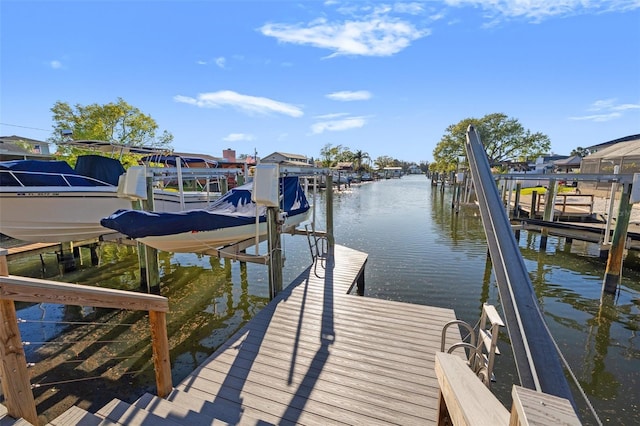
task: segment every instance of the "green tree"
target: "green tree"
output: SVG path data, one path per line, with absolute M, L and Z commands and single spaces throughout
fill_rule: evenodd
M 576 156 L 585 157 L 590 154 L 590 150 L 586 148 L 581 147 L 577 147 L 571 151 L 570 156 Z
M 353 153 L 354 170 L 359 171 L 365 170 L 366 169 L 363 164 L 363 161 L 370 158 L 368 153 L 361 151 L 363 150 L 358 150 Z
M 533 133 L 522 126 L 517 119 L 508 117 L 501 113 L 493 113 L 479 119 L 473 118 L 468 118 L 448 127 L 445 134 L 433 150 L 434 162 L 430 164 L 430 170 L 446 173 L 456 170 L 460 156 L 465 156 L 466 133 L 469 125 L 473 125 L 478 131 L 488 157 L 490 164 L 494 165 L 509 161 L 529 161 L 549 151 L 550 147 L 550 140 L 547 136 L 539 132 Z
M 394 167 L 398 166 L 398 160 L 396 160 L 389 156 L 383 155 L 385 156 L 379 156 L 374 162 L 374 163 L 378 170 L 382 169 L 386 167 Z
M 122 98 L 118 98 L 117 103 L 82 105 L 78 104 L 72 107 L 66 102 L 57 101 L 51 109 L 53 114 L 54 132 L 48 141 L 54 143 L 63 142 L 64 138 L 62 131 L 67 129 L 73 131 L 73 138 L 79 140 L 96 140 L 114 142 L 131 146 L 148 146 L 169 149 L 174 136 L 165 130 L 159 136 L 157 122 L 150 116 L 125 102 Z

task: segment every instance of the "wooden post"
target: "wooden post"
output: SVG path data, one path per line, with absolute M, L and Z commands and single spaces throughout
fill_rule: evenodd
M 529 218 L 534 219 L 535 219 L 536 212 L 537 196 L 537 191 L 532 191 L 531 196 L 531 202 Z
M 98 244 L 92 244 L 89 246 L 91 261 L 91 265 L 94 266 L 98 266 L 99 264 L 99 257 L 97 253 Z
M 521 184 L 519 181 L 516 185 L 516 189 L 514 203 L 513 217 L 518 218 L 520 217 L 520 202 L 521 188 Z
M 274 207 L 268 207 L 267 210 L 268 248 L 269 264 L 268 263 L 269 276 L 270 299 L 272 299 L 281 291 L 283 286 L 282 263 L 281 241 L 281 237 L 278 231 L 279 225 L 277 220 L 278 208 Z
M 15 306 L 13 301 L 0 299 L 0 314 L 1 318 L 0 329 L 0 374 L 2 378 L 2 387 L 5 400 L 4 403 L 10 416 L 16 419 L 22 418 L 34 425 L 38 425 L 38 419 L 35 402 L 31 388 L 26 359 L 17 320 Z M 8 276 L 7 249 L 0 249 L 0 276 Z
M 166 397 L 170 392 L 172 388 L 172 383 L 169 344 L 167 335 L 166 314 L 163 312 L 153 311 L 149 311 L 149 316 L 152 344 L 153 360 L 156 378 L 157 390 L 157 395 L 162 398 Z
M 225 176 L 224 176 L 220 179 L 219 180 L 219 189 L 222 196 L 228 192 L 228 178 Z
M 328 173 L 327 178 L 326 205 L 326 223 L 327 237 L 329 248 L 333 249 L 335 242 L 333 226 L 333 202 L 332 175 Z
M 552 222 L 554 214 L 555 186 L 555 179 L 550 179 L 546 194 L 545 195 L 545 207 L 543 215 L 543 220 L 545 221 Z M 548 227 L 542 227 L 541 233 L 540 250 L 546 250 L 547 243 L 549 231 Z
M 602 293 L 615 294 L 620 281 L 620 277 L 622 269 L 624 249 L 631 212 L 633 206 L 630 202 L 630 198 L 632 189 L 632 184 L 625 184 L 621 195 L 618 215 L 609 252 L 603 284 Z
M 160 285 L 158 259 L 158 253 L 157 249 L 138 243 L 140 266 L 140 279 L 141 289 L 146 287 L 147 293 L 153 293 L 160 294 Z M 152 176 L 146 177 L 147 199 L 142 201 L 141 205 L 143 210 L 150 211 L 154 211 L 154 204 L 153 185 Z

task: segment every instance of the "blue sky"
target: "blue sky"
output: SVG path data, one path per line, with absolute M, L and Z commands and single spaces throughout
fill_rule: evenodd
M 407 161 L 431 161 L 434 148 L 450 124 L 498 112 L 519 120 L 526 129 L 548 135 L 556 154 L 569 154 L 570 150 L 640 133 L 640 0 L 434 0 L 407 2 L 327 1 L 58 1 L 1 0 L 0 11 L 0 135 L 16 135 L 43 140 L 52 134 L 52 107 L 56 101 L 82 105 L 116 102 L 119 97 L 155 119 L 160 129 L 174 134 L 174 150 L 221 156 L 224 148 L 262 156 L 278 151 L 317 157 L 327 143 L 364 151 L 374 158 L 384 155 Z

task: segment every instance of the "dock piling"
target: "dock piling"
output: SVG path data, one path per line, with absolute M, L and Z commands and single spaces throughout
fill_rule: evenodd
M 609 252 L 605 274 L 603 282 L 602 293 L 615 294 L 620 282 L 620 277 L 622 270 L 623 258 L 628 227 L 632 206 L 630 202 L 630 198 L 632 190 L 632 184 L 624 184 L 621 196 L 618 216 Z

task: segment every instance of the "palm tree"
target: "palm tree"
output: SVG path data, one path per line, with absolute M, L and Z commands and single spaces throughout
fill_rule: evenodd
M 361 171 L 363 168 L 362 162 L 366 159 L 370 159 L 369 154 L 361 150 L 357 150 L 353 155 L 353 160 L 355 164 L 355 167 L 354 167 L 356 171 Z

